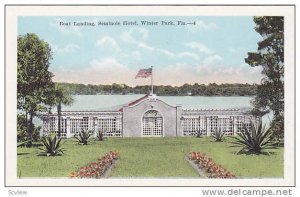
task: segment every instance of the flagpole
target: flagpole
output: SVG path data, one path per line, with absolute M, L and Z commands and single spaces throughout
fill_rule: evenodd
M 153 95 L 153 66 L 151 66 L 151 95 Z

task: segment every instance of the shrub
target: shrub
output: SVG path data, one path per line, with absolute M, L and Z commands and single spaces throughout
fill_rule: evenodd
M 41 126 L 35 127 L 33 124 L 31 127 L 32 132 L 31 133 L 31 137 L 29 138 L 27 134 L 27 128 L 28 124 L 26 120 L 26 116 L 23 114 L 17 114 L 17 142 L 21 144 L 21 142 L 22 142 L 26 141 L 27 143 L 22 143 L 21 147 L 22 146 L 25 146 L 30 142 L 31 145 L 31 142 L 36 142 L 40 140 L 40 131 L 42 127 Z M 32 140 L 29 140 L 30 139 Z
M 236 145 L 232 146 L 233 147 L 241 147 L 241 149 L 236 153 L 239 154 L 243 153 L 250 154 L 257 154 L 268 153 L 264 150 L 272 149 L 276 149 L 277 148 L 276 144 L 273 139 L 273 132 L 270 128 L 266 128 L 265 125 L 263 127 L 261 122 L 257 125 L 255 126 L 251 121 L 249 129 L 247 128 L 245 124 L 243 124 L 243 128 L 238 134 L 237 132 L 238 137 L 233 136 L 235 137 L 232 138 L 236 141 L 231 142 Z
M 22 142 L 27 141 L 27 131 L 26 133 L 27 127 L 25 114 L 17 114 L 17 142 Z
M 224 139 L 225 134 L 220 128 L 215 130 L 214 131 L 214 132 L 212 136 L 215 140 L 217 142 L 222 142 Z
M 276 142 L 278 146 L 284 146 L 284 122 L 283 118 L 278 118 L 274 120 L 271 122 L 270 129 L 273 131 L 273 135 L 272 136 Z
M 77 138 L 78 144 L 84 145 L 87 145 L 90 140 L 90 139 L 92 135 L 92 133 L 88 130 L 82 130 L 82 131 L 78 133 L 78 134 L 74 136 L 75 138 L 76 140 Z
M 31 137 L 32 141 L 36 142 L 40 140 L 40 130 L 43 128 L 40 126 L 36 127 L 35 129 L 35 126 L 32 132 Z
M 52 156 L 62 155 L 63 153 L 62 145 L 61 142 L 62 138 L 56 138 L 58 137 L 54 134 L 56 133 L 52 133 L 47 136 L 43 136 L 41 139 L 42 143 L 44 147 L 45 148 L 38 148 L 44 152 L 40 153 L 41 155 Z

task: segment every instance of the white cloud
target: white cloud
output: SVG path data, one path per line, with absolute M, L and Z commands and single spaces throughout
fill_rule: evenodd
M 185 43 L 184 45 L 189 48 L 193 49 L 197 49 L 200 53 L 211 54 L 214 52 L 208 48 L 208 47 L 201 43 L 197 42 L 188 42 L 190 43 Z
M 196 60 L 199 60 L 199 56 L 197 54 L 189 52 L 182 52 L 178 54 L 178 57 L 185 58 L 192 58 Z
M 209 65 L 214 63 L 222 61 L 224 59 L 222 57 L 216 54 L 206 57 L 203 61 L 203 64 Z
M 61 82 L 81 83 L 88 84 L 108 84 L 117 83 L 121 84 L 123 83 L 128 84 L 132 84 L 136 71 L 132 71 L 125 65 L 119 62 L 113 58 L 108 58 L 100 60 L 94 59 L 90 61 L 89 65 L 84 68 L 75 70 L 59 70 L 53 71 L 55 75 L 54 77 L 54 81 Z M 128 81 L 132 81 L 131 83 Z
M 262 77 L 260 67 L 250 67 L 249 65 L 243 64 L 239 66 L 229 66 L 221 65 L 217 67 L 203 64 L 195 65 L 184 63 L 176 63 L 178 64 L 173 64 L 162 67 L 154 67 L 154 73 L 153 77 L 155 85 L 181 85 L 185 83 L 195 84 L 196 83 L 203 84 L 214 83 L 259 83 Z M 77 70 L 59 70 L 53 71 L 55 75 L 54 81 L 90 84 L 101 84 L 124 83 L 132 86 L 141 85 L 149 85 L 149 79 L 133 79 L 137 72 L 137 70 L 132 70 L 127 66 L 112 58 L 98 60 L 93 58 L 88 67 Z
M 177 63 L 161 68 L 154 68 L 154 84 L 161 85 L 181 85 L 185 83 L 189 83 L 192 84 L 197 83 L 201 84 L 216 83 L 220 84 L 221 83 L 259 83 L 261 78 L 261 69 L 253 68 L 248 65 L 232 66 L 228 66 L 222 65 L 218 67 L 214 67 L 209 65 L 199 64 L 201 65 L 194 65 L 183 63 Z M 144 82 L 142 81 L 139 83 L 147 84 L 148 81 Z
M 66 53 L 73 52 L 81 48 L 79 47 L 81 46 L 74 44 L 70 44 L 66 45 L 66 46 L 62 48 L 58 48 L 57 51 L 59 53 Z
M 190 32 L 195 33 L 199 31 L 204 31 L 217 29 L 217 25 L 215 23 L 202 21 L 203 20 L 198 20 L 197 22 L 196 20 L 196 25 L 191 25 L 187 26 L 187 28 Z
M 120 48 L 118 44 L 115 40 L 115 39 L 109 36 L 105 36 L 100 39 L 96 41 L 96 46 L 100 47 L 109 48 L 115 51 L 120 51 Z
M 154 51 L 162 54 L 169 57 L 174 57 L 175 55 L 174 53 L 168 50 L 161 48 L 157 48 L 149 45 L 143 42 L 139 42 L 137 45 L 139 46 L 137 47 L 150 51 Z
M 167 50 L 158 48 L 157 51 L 165 55 L 170 57 L 174 57 L 175 55 L 175 54 Z
M 152 47 L 147 44 L 143 42 L 139 42 L 141 43 L 138 43 L 138 47 L 140 47 L 140 48 L 152 51 L 154 50 L 154 47 Z
M 71 43 L 66 45 L 67 46 L 61 47 L 59 45 L 55 44 L 52 42 L 47 40 L 47 41 L 49 44 L 52 50 L 52 52 L 57 53 L 68 53 L 73 52 L 80 49 L 80 46 L 76 44 Z
M 142 40 L 146 40 L 148 38 L 149 34 L 148 30 L 144 28 L 133 28 L 128 31 L 124 31 L 121 35 L 121 38 L 123 42 L 128 43 L 137 43 Z
M 92 68 L 103 70 L 105 69 L 106 70 L 119 69 L 123 70 L 121 69 L 126 69 L 128 68 L 124 65 L 118 62 L 116 59 L 112 58 L 105 58 L 107 59 L 103 59 L 99 61 L 100 60 L 94 59 L 90 61 L 90 66 L 91 64 Z
M 133 44 L 135 45 L 139 48 L 150 51 L 154 51 L 162 54 L 169 57 L 174 57 L 175 55 L 174 53 L 168 50 L 162 48 L 154 47 L 156 46 L 151 46 L 144 41 L 148 38 L 149 34 L 148 30 L 144 28 L 132 28 L 131 30 L 125 31 L 121 34 L 121 38 L 123 42 Z M 134 55 L 133 52 L 132 55 Z

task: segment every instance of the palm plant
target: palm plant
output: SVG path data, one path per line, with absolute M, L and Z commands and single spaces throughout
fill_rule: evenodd
M 225 133 L 219 128 L 219 129 L 214 130 L 214 132 L 212 136 L 215 140 L 217 142 L 221 142 L 225 139 L 224 138 Z
M 83 145 L 87 145 L 90 140 L 90 139 L 92 135 L 92 133 L 88 130 L 80 130 L 82 131 L 77 134 L 78 135 L 73 136 L 77 139 L 78 143 L 79 144 Z
M 43 136 L 41 139 L 42 143 L 44 147 L 45 148 L 38 148 L 44 152 L 40 153 L 43 155 L 51 156 L 55 156 L 63 154 L 63 150 L 61 142 L 62 138 L 58 138 L 55 133 L 53 133 L 47 136 Z
M 74 101 L 74 100 L 70 93 L 67 89 L 60 86 L 56 82 L 54 93 L 55 91 L 54 98 L 54 103 L 57 107 L 58 123 L 58 130 L 57 134 L 59 138 L 61 135 L 61 111 L 62 105 L 71 105 Z
M 273 139 L 273 132 L 271 128 L 266 128 L 266 125 L 262 126 L 262 125 L 261 121 L 258 125 L 254 125 L 251 121 L 249 129 L 247 128 L 245 124 L 243 124 L 243 128 L 238 134 L 237 132 L 238 137 L 234 137 L 232 138 L 236 141 L 231 142 L 236 145 L 232 146 L 233 147 L 241 147 L 241 149 L 236 153 L 239 154 L 243 153 L 250 154 L 261 154 L 265 153 L 265 150 L 271 149 L 275 149 L 277 148 L 276 143 Z

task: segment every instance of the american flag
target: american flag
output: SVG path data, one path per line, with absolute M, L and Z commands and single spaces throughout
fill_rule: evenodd
M 147 68 L 149 69 L 140 69 L 135 77 L 136 78 L 146 78 L 152 76 L 152 68 Z

